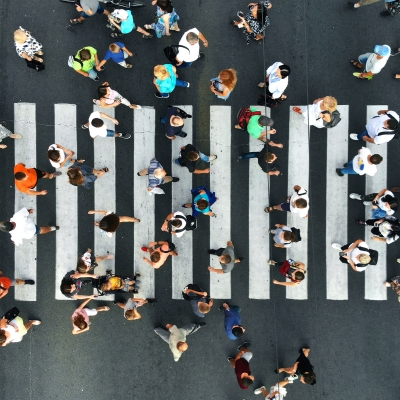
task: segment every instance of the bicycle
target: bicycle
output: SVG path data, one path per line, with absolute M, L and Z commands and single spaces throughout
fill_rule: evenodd
M 99 2 L 104 3 L 109 7 L 119 7 L 123 8 L 140 7 L 144 6 L 146 5 L 142 2 L 134 0 L 131 1 L 127 0 L 99 0 Z M 61 0 L 59 1 L 70 3 L 75 3 L 75 0 Z

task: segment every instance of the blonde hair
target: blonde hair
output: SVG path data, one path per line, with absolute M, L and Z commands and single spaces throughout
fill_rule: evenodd
M 27 34 L 26 36 L 25 32 L 20 29 L 14 31 L 14 41 L 20 44 L 24 43 L 27 39 Z
M 337 107 L 337 101 L 334 97 L 330 96 L 325 96 L 323 99 L 322 104 L 329 112 L 333 112 Z
M 116 53 L 120 51 L 120 47 L 117 44 L 113 43 L 111 45 L 110 43 L 109 49 L 111 52 Z
M 366 254 L 360 254 L 360 255 L 359 259 L 360 263 L 364 264 L 368 264 L 371 260 L 370 255 Z
M 125 318 L 128 320 L 136 320 L 141 318 L 141 315 L 138 313 L 136 309 L 131 309 L 133 310 L 127 310 L 125 313 Z
M 164 66 L 165 65 L 156 65 L 154 68 L 154 76 L 159 79 L 162 80 L 167 79 L 165 78 L 169 77 L 169 73 L 168 72 Z
M 220 71 L 219 76 L 220 79 L 222 84 L 231 91 L 232 91 L 235 86 L 237 82 L 237 78 L 236 71 L 233 69 L 227 69 Z
M 198 305 L 198 309 L 200 313 L 205 314 L 209 312 L 210 310 L 210 305 L 207 303 L 206 303 L 203 302 Z

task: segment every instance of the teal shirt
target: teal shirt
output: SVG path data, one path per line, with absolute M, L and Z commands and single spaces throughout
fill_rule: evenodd
M 247 127 L 247 132 L 254 138 L 258 139 L 261 133 L 266 127 L 264 126 L 260 126 L 258 123 L 259 115 L 253 115 L 249 120 Z M 257 111 L 257 108 L 251 107 L 250 106 L 250 111 L 252 112 Z
M 176 76 L 174 72 L 173 73 L 172 65 L 170 64 L 164 64 L 163 66 L 165 67 L 169 75 L 170 76 L 163 80 L 156 78 L 156 83 L 159 87 L 160 93 L 170 93 L 174 90 L 176 83 Z

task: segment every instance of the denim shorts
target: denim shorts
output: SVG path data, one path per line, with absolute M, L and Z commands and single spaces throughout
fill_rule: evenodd
M 36 229 L 35 235 L 38 235 L 40 232 L 40 227 L 37 225 L 35 225 Z
M 112 130 L 107 129 L 107 137 L 114 137 L 115 132 Z

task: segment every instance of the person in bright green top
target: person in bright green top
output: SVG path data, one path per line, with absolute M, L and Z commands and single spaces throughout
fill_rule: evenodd
M 265 116 L 253 115 L 249 120 L 247 126 L 247 131 L 252 137 L 262 141 L 262 142 L 266 142 L 266 134 L 275 134 L 276 130 L 274 129 L 266 130 L 266 126 L 272 126 L 274 122 L 271 118 Z M 250 107 L 250 112 L 258 111 L 257 108 Z M 234 126 L 237 129 L 243 129 L 238 124 Z
M 78 73 L 86 77 L 88 77 L 96 81 L 100 80 L 94 67 L 99 66 L 99 62 L 96 49 L 90 46 L 86 46 L 78 51 L 74 58 L 73 69 Z M 100 67 L 100 70 L 104 70 L 104 67 Z

